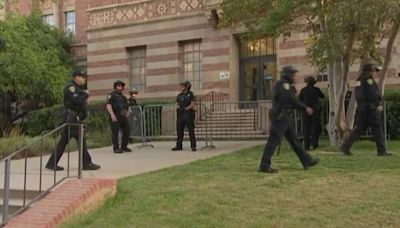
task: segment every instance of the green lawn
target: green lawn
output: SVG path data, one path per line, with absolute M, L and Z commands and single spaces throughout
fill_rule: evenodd
M 344 156 L 340 153 L 317 151 L 312 154 L 321 159 L 321 164 L 304 172 L 294 153 L 290 151 L 287 145 L 283 145 L 281 155 L 273 158 L 274 167 L 281 169 L 279 174 L 264 174 L 256 172 L 258 167 L 263 147 L 258 147 L 240 151 L 235 153 L 142 175 L 119 180 L 117 197 L 107 201 L 104 206 L 87 216 L 75 218 L 63 227 L 210 227 L 351 227 L 400 227 L 400 142 L 391 142 L 390 147 L 395 156 L 377 158 L 373 142 L 357 143 L 353 148 L 354 156 Z

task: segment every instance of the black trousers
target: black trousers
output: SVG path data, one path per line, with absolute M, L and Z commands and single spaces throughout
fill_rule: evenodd
M 129 140 L 129 133 L 130 135 L 129 126 L 129 121 L 127 117 L 125 116 L 117 116 L 117 121 L 115 122 L 110 121 L 112 133 L 112 137 L 113 149 L 116 150 L 114 149 L 126 148 L 128 144 Z M 122 139 L 121 146 L 119 145 L 118 136 L 120 130 L 122 130 Z
M 308 150 L 310 149 L 310 145 L 312 145 L 314 149 L 318 147 L 319 142 L 320 128 L 320 115 L 319 111 L 316 111 L 313 115 L 309 116 L 306 114 L 303 115 L 303 127 L 304 143 L 304 147 L 307 151 Z
M 63 129 L 61 133 L 61 137 L 58 142 L 56 147 L 48 161 L 46 166 L 55 167 L 58 163 L 63 154 L 68 143 L 71 138 L 74 138 L 78 143 L 79 141 L 79 135 L 80 127 L 76 126 L 68 126 Z M 83 137 L 83 164 L 84 166 L 89 164 L 92 162 L 90 154 L 88 152 L 87 148 L 85 134 Z M 70 114 L 66 114 L 66 115 L 64 123 L 78 123 L 78 121 L 76 115 Z
M 290 118 L 288 114 L 284 114 L 274 115 L 271 111 L 270 115 L 271 121 L 270 135 L 265 147 L 262 159 L 260 165 L 260 169 L 267 169 L 271 167 L 271 159 L 277 147 L 280 143 L 283 137 L 287 139 L 290 145 L 298 157 L 303 166 L 307 166 L 310 162 L 312 158 L 303 148 L 300 142 L 297 137 L 294 129 L 291 123 Z
M 370 127 L 372 128 L 372 133 L 374 137 L 376 144 L 378 154 L 384 153 L 386 152 L 385 141 L 382 125 L 381 112 L 374 109 L 367 108 L 361 107 L 362 108 L 357 108 L 355 118 L 355 122 L 353 130 L 348 139 L 343 143 L 342 148 L 344 150 L 349 151 L 354 142 L 359 138 L 362 133 L 364 133 L 367 128 Z
M 194 131 L 195 127 L 194 120 L 194 113 L 187 113 L 180 115 L 178 113 L 177 120 L 177 138 L 176 147 L 178 148 L 182 148 L 182 144 L 184 136 L 184 131 L 185 127 L 187 127 L 189 134 L 191 146 L 191 148 L 196 148 L 196 140 Z

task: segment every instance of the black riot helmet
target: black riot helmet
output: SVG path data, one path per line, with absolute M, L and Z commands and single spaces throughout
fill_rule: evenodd
M 115 90 L 116 88 L 116 86 L 119 85 L 125 86 L 125 83 L 121 80 L 116 80 L 115 82 L 114 80 L 113 87 Z
M 381 70 L 379 66 L 375 64 L 370 63 L 366 63 L 368 64 L 363 65 L 363 70 L 364 72 L 368 71 L 372 72 L 374 71 L 379 72 Z
M 310 76 L 306 78 L 308 79 L 306 81 L 308 85 L 314 86 L 316 83 L 316 81 L 314 77 Z
M 282 79 L 284 79 L 290 82 L 291 83 L 295 82 L 294 81 L 294 78 L 293 78 L 296 72 L 297 72 L 299 71 L 291 66 L 286 66 L 284 67 L 283 67 L 280 73 Z
M 188 90 L 188 92 L 191 88 L 191 84 L 190 81 L 183 81 L 179 84 L 185 86 L 186 90 Z

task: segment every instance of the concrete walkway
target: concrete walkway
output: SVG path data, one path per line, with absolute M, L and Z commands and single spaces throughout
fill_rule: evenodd
M 264 144 L 264 141 L 223 141 L 219 142 L 215 142 L 216 150 L 200 150 L 204 142 L 199 143 L 199 151 L 193 153 L 187 145 L 183 151 L 171 151 L 170 148 L 174 146 L 174 142 L 151 142 L 154 148 L 147 147 L 145 148 L 137 148 L 138 144 L 134 144 L 128 145 L 134 152 L 119 154 L 114 154 L 111 147 L 89 150 L 94 163 L 101 165 L 102 169 L 95 171 L 83 171 L 83 176 L 87 178 L 108 178 L 115 179 L 144 173 L 165 168 L 188 163 L 197 160 L 204 159 L 219 155 L 233 152 L 241 149 Z M 48 159 L 49 155 L 43 156 L 42 163 L 38 157 L 28 159 L 27 164 L 27 184 L 26 188 L 32 190 L 38 190 L 40 181 L 40 167 L 42 167 L 43 176 L 41 181 L 43 190 L 54 184 L 54 172 L 43 168 Z M 13 160 L 11 163 L 11 182 L 10 184 L 12 189 L 23 189 L 25 160 Z M 78 159 L 78 153 L 72 152 L 70 155 L 70 175 L 77 175 Z M 0 188 L 3 188 L 4 164 L 0 162 Z M 59 164 L 65 168 L 67 168 L 68 155 L 65 152 Z M 67 175 L 67 170 L 57 172 L 56 180 L 60 180 Z

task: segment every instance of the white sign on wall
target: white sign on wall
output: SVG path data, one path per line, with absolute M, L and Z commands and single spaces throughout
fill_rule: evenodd
M 230 78 L 230 73 L 226 71 L 223 71 L 219 72 L 219 79 L 222 80 L 226 80 Z

